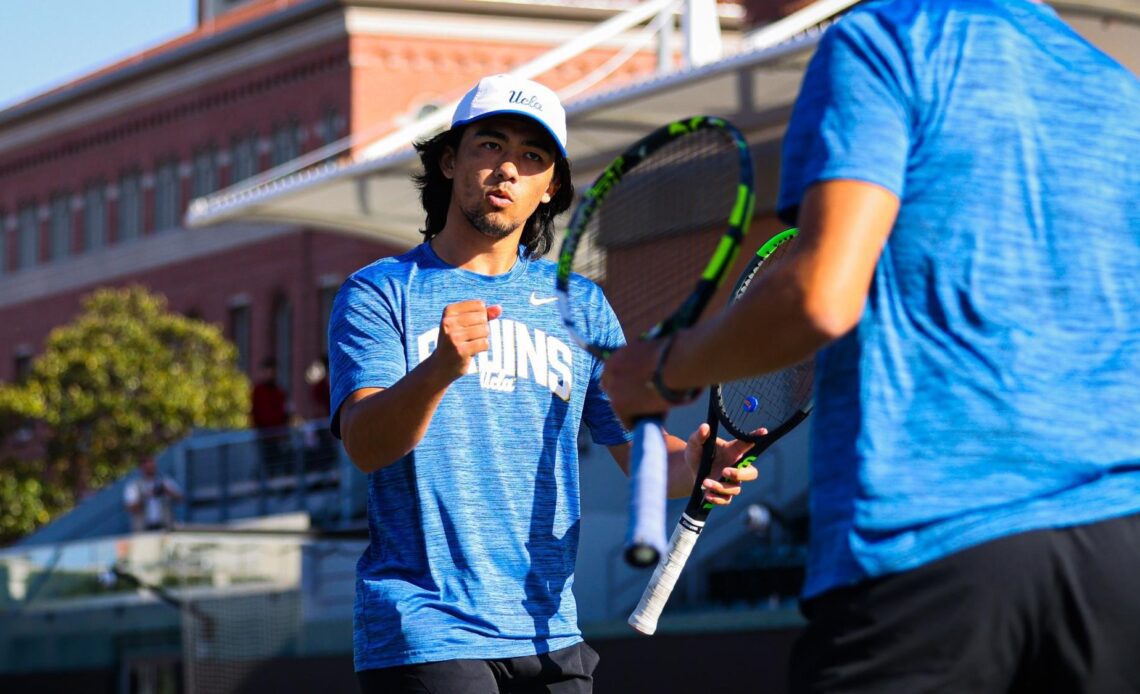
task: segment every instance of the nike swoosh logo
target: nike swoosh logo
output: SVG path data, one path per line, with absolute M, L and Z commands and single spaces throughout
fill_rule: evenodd
M 539 306 L 551 303 L 556 301 L 558 297 L 553 297 L 539 298 L 536 292 L 532 292 L 529 298 L 529 303 L 534 306 Z

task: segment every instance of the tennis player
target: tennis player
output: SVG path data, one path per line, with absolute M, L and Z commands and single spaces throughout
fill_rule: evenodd
M 599 385 L 601 364 L 566 336 L 553 296 L 555 264 L 540 258 L 552 244 L 553 220 L 573 199 L 563 109 L 553 91 L 531 81 L 500 74 L 480 80 L 457 107 L 450 130 L 417 146 L 425 169 L 417 179 L 426 213 L 425 243 L 400 256 L 381 259 L 352 275 L 337 295 L 329 325 L 333 429 L 356 465 L 369 474 L 369 546 L 359 562 L 354 621 L 355 666 L 364 692 L 589 692 L 598 655 L 582 641 L 571 591 L 580 525 L 578 435 L 581 423 L 626 471 L 630 441 Z M 732 468 L 747 444 L 721 444 L 707 494 L 714 503 L 727 504 L 757 472 Z M 688 496 L 708 427 L 704 425 L 686 442 L 670 436 L 669 490 L 672 496 Z M 579 323 L 620 338 L 621 328 L 600 290 L 594 286 Z
M 662 366 L 657 345 L 627 347 L 608 360 L 604 384 L 623 417 L 665 405 L 644 395 L 656 367 L 666 387 L 679 390 L 785 366 L 819 350 L 812 440 L 810 556 L 802 608 L 810 623 L 792 656 L 793 692 L 1140 692 L 1140 438 L 1136 430 L 1140 391 L 1140 88 L 1136 76 L 1084 40 L 1047 5 L 1026 0 L 891 0 L 862 3 L 827 30 L 808 69 L 785 137 L 778 214 L 802 229 L 790 261 L 716 319 L 679 335 Z

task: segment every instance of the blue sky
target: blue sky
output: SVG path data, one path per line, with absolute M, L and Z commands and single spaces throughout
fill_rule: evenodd
M 196 18 L 196 0 L 0 0 L 0 110 L 80 76 L 192 29 Z

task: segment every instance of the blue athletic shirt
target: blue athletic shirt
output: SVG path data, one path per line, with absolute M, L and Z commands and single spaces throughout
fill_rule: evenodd
M 553 294 L 555 263 L 521 256 L 508 273 L 488 277 L 449 266 L 424 243 L 401 256 L 382 259 L 354 273 L 337 294 L 329 325 L 331 388 L 335 414 L 347 396 L 359 388 L 392 386 L 433 351 L 444 306 L 473 298 L 504 307 L 502 316 L 490 323 L 490 349 L 472 359 L 471 371 L 449 386 L 420 444 L 400 461 L 369 475 L 368 511 L 370 544 L 358 563 L 354 623 L 354 652 L 356 670 L 456 659 L 506 658 L 538 654 L 571 646 L 581 640 L 572 588 L 578 540 L 580 515 L 577 441 L 580 422 L 585 422 L 595 443 L 612 446 L 629 440 L 599 385 L 602 363 L 574 344 L 560 319 Z M 622 341 L 619 323 L 598 286 L 577 276 L 575 291 L 589 297 L 576 308 L 575 320 L 601 343 Z
M 958 550 L 1013 533 L 1092 522 L 1140 511 L 1140 140 L 1140 87 L 1135 76 L 1077 35 L 1047 6 L 1023 0 L 903 0 L 863 3 L 826 32 L 807 70 L 785 140 L 778 213 L 791 224 L 807 187 L 829 179 L 854 179 L 880 185 L 900 198 L 901 210 L 877 267 L 859 326 L 817 355 L 817 397 L 812 426 L 811 543 L 804 596 L 924 564 Z

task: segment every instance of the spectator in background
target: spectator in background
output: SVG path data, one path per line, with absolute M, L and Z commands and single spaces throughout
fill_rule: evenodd
M 131 530 L 135 532 L 171 529 L 173 525 L 173 502 L 183 500 L 182 488 L 172 479 L 158 472 L 155 456 L 147 456 L 140 463 L 137 476 L 129 481 L 124 490 L 124 504 L 131 518 Z
M 310 386 L 310 396 L 315 408 L 314 417 L 327 419 L 330 414 L 330 386 L 328 376 L 328 369 L 329 363 L 327 354 L 322 354 L 318 361 L 312 363 L 306 373 L 306 380 Z
M 313 405 L 313 411 L 303 426 L 303 434 L 306 451 L 306 469 L 316 468 L 324 469 L 332 466 L 337 458 L 332 435 L 328 425 L 328 419 L 330 412 L 330 387 L 328 373 L 329 362 L 327 354 L 322 354 L 320 358 L 311 363 L 306 371 L 305 379 L 310 389 L 310 399 Z
M 253 388 L 251 402 L 251 418 L 253 426 L 259 430 L 282 427 L 286 425 L 288 420 L 287 395 L 286 391 L 279 386 L 277 382 L 276 360 L 272 357 L 266 357 L 261 361 L 260 379 Z
M 257 431 L 258 442 L 263 466 L 271 469 L 281 456 L 283 441 L 289 416 L 288 409 L 288 393 L 277 384 L 277 365 L 274 357 L 265 357 L 260 364 L 260 378 L 253 388 L 251 398 L 251 424 Z

